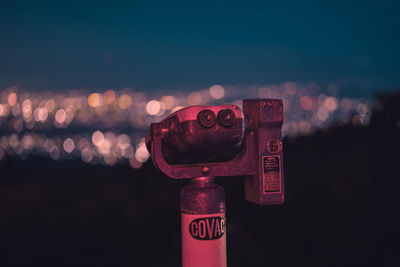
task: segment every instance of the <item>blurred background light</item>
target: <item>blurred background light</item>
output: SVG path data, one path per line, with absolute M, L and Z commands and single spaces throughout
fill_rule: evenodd
M 97 146 L 101 146 L 104 142 L 104 136 L 102 132 L 101 131 L 98 131 L 94 132 L 92 136 L 92 140 L 93 144 L 95 144 Z
M 93 93 L 89 95 L 88 100 L 88 105 L 91 107 L 97 107 L 101 105 L 102 99 L 101 95 L 97 93 Z
M 161 110 L 161 106 L 159 101 L 155 100 L 152 100 L 148 102 L 146 106 L 146 109 L 149 115 L 155 115 Z
M 222 99 L 224 97 L 225 93 L 225 91 L 223 87 L 219 85 L 215 85 L 211 87 L 209 91 L 212 98 L 213 97 L 215 99 Z
M 130 96 L 126 94 L 124 94 L 119 98 L 119 102 L 118 103 L 120 108 L 124 110 L 127 109 L 131 106 L 132 101 Z
M 63 146 L 64 150 L 68 153 L 70 153 L 74 150 L 75 146 L 74 141 L 70 138 L 66 138 L 63 144 Z
M 305 84 L 290 82 L 280 84 L 242 87 L 215 85 L 189 92 L 163 90 L 159 92 L 146 93 L 127 88 L 119 90 L 110 89 L 94 92 L 73 89 L 61 92 L 47 91 L 38 94 L 15 87 L 7 88 L 0 95 L 0 137 L 1 158 L 10 155 L 17 155 L 24 159 L 32 153 L 46 155 L 55 160 L 78 158 L 89 164 L 101 163 L 110 166 L 122 162 L 128 162 L 132 168 L 139 168 L 150 156 L 143 139 L 151 123 L 159 121 L 165 116 L 190 105 L 209 105 L 232 104 L 241 107 L 243 98 L 283 98 L 285 117 L 283 132 L 284 136 L 292 137 L 311 134 L 318 130 L 338 124 L 349 124 L 360 127 L 368 124 L 373 105 L 369 99 L 359 98 L 339 97 L 340 89 L 336 84 L 330 84 L 325 90 L 315 83 Z

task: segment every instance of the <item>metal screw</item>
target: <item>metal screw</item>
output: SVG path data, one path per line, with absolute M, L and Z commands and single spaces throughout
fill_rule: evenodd
M 268 99 L 265 103 L 265 108 L 271 108 L 272 106 L 272 102 L 269 100 Z
M 270 153 L 277 153 L 281 151 L 282 146 L 280 140 L 276 139 L 273 139 L 269 141 L 267 145 L 267 148 Z

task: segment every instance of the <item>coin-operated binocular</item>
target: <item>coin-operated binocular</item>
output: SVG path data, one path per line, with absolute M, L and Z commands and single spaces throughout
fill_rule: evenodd
M 282 204 L 284 202 L 281 130 L 283 119 L 283 108 L 281 100 L 267 99 L 255 99 L 253 100 L 243 100 L 243 111 L 237 105 L 205 106 L 193 106 L 182 109 L 168 116 L 158 123 L 151 124 L 149 133 L 146 137 L 146 142 L 155 166 L 168 176 L 175 179 L 191 179 L 191 183 L 181 190 L 182 238 L 182 263 L 184 267 L 219 267 L 226 266 L 226 241 L 225 194 L 224 190 L 221 186 L 214 184 L 214 177 L 223 176 L 245 176 L 245 199 L 260 205 Z

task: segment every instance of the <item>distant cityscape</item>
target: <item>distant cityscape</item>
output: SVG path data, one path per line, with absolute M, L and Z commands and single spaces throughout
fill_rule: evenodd
M 316 83 L 302 84 L 287 82 L 279 85 L 252 86 L 245 88 L 217 85 L 191 92 L 175 91 L 146 93 L 129 88 L 102 91 L 90 90 L 46 91 L 36 92 L 26 91 L 16 87 L 5 88 L 0 91 L 0 161 L 10 154 L 24 159 L 38 155 L 48 157 L 54 160 L 80 159 L 89 164 L 98 164 L 113 165 L 123 162 L 128 162 L 132 168 L 138 169 L 150 158 L 144 142 L 144 137 L 151 123 L 159 121 L 166 116 L 182 108 L 192 105 L 219 105 L 229 103 L 240 107 L 244 98 L 278 98 L 284 101 L 284 119 L 283 132 L 284 136 L 292 137 L 311 134 L 320 129 L 340 124 L 350 124 L 361 127 L 369 123 L 372 105 L 371 99 L 338 98 L 339 89 L 334 83 L 321 90 Z

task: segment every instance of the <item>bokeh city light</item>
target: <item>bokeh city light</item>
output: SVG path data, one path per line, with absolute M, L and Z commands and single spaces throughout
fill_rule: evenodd
M 80 159 L 86 163 L 112 165 L 123 162 L 128 162 L 132 168 L 140 168 L 150 155 L 143 140 L 151 122 L 159 122 L 164 117 L 184 107 L 192 105 L 209 105 L 234 104 L 241 107 L 241 100 L 245 98 L 281 98 L 284 103 L 285 121 L 283 127 L 284 136 L 293 137 L 312 134 L 317 130 L 340 124 L 350 124 L 361 127 L 369 123 L 372 103 L 367 99 L 338 98 L 338 87 L 332 83 L 326 90 L 313 83 L 305 85 L 287 82 L 279 85 L 252 86 L 245 88 L 230 86 L 215 85 L 194 91 L 171 91 L 167 94 L 156 92 L 147 93 L 128 88 L 118 90 L 110 89 L 102 91 L 72 90 L 64 92 L 51 91 L 31 92 L 16 87 L 6 88 L 0 91 L 0 160 L 10 154 L 24 159 L 38 155 L 58 160 Z

